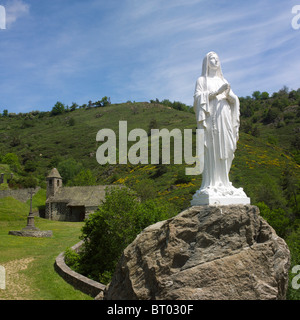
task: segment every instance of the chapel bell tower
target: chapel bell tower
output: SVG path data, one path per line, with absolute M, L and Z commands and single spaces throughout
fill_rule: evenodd
M 46 195 L 47 199 L 50 197 L 55 195 L 55 194 L 62 185 L 62 178 L 56 168 L 53 168 L 50 172 L 46 179 L 47 181 L 47 190 Z

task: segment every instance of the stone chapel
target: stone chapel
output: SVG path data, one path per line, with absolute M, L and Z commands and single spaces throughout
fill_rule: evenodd
M 92 213 L 98 209 L 105 197 L 105 190 L 107 186 L 103 185 L 91 186 L 84 186 L 64 187 L 62 178 L 57 169 L 53 167 L 46 179 L 47 181 L 47 187 L 45 213 L 45 219 L 64 221 L 82 221 L 88 217 L 90 213 Z

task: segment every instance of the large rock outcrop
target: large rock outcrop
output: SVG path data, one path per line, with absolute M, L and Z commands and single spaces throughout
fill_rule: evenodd
M 249 205 L 235 205 L 233 206 L 206 206 L 192 207 L 188 209 L 171 219 L 157 223 L 145 229 L 125 250 L 119 262 L 113 278 L 104 295 L 104 299 L 164 299 L 168 300 L 191 299 L 195 300 L 222 299 L 284 299 L 287 289 L 290 254 L 286 243 L 275 232 L 260 215 L 257 207 Z

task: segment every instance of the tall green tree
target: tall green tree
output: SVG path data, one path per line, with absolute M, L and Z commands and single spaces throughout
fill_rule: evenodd
M 56 115 L 61 114 L 65 112 L 65 105 L 62 103 L 58 101 L 54 106 L 52 109 L 51 113 L 52 115 Z
M 71 181 L 77 174 L 79 174 L 83 169 L 83 165 L 74 159 L 73 158 L 69 158 L 60 162 L 57 167 L 58 170 L 63 179 L 63 182 L 66 186 L 70 180 Z

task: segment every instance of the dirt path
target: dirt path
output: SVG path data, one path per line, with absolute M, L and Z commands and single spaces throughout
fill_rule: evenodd
M 35 259 L 30 257 L 23 259 L 10 261 L 1 265 L 5 267 L 5 271 L 6 275 L 5 279 L 6 285 L 6 290 L 0 290 L 0 300 L 26 300 L 26 293 L 30 292 L 29 280 L 21 271 L 28 269 L 28 265 Z

